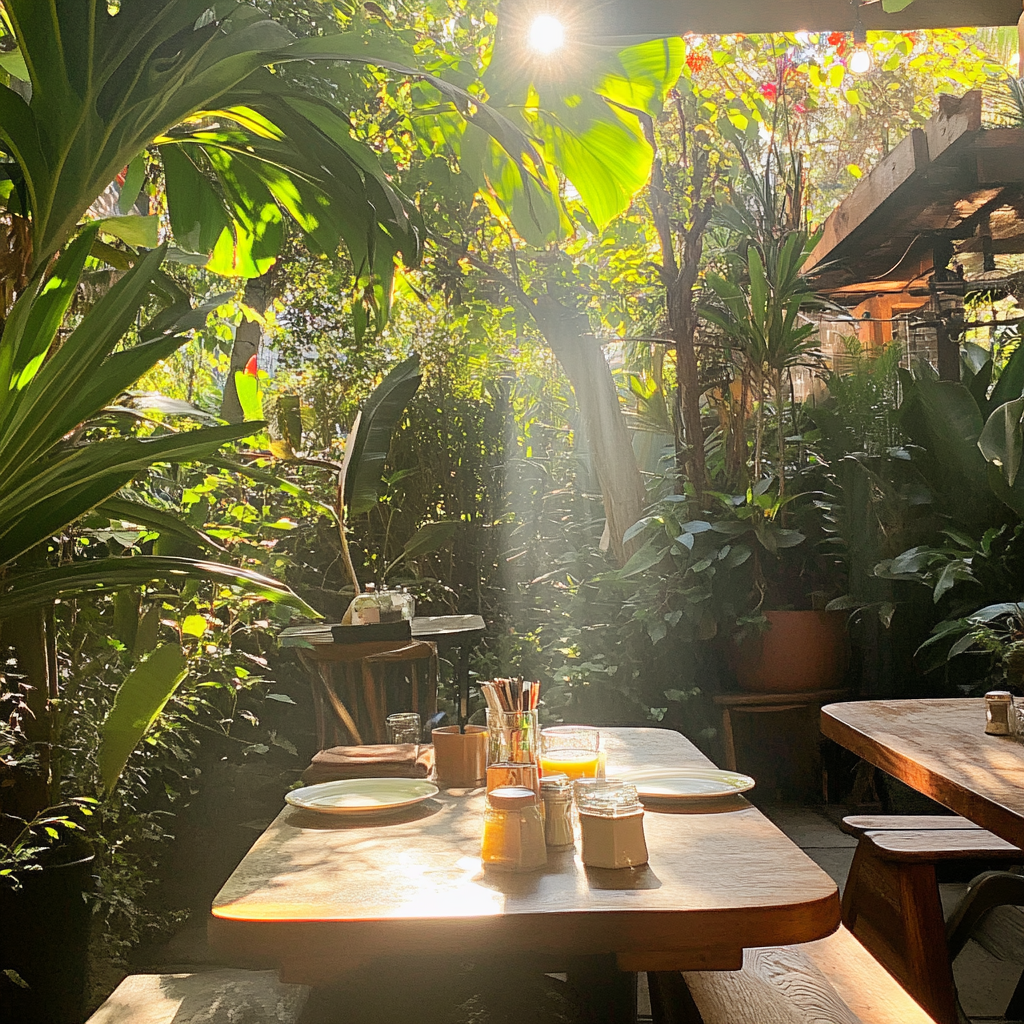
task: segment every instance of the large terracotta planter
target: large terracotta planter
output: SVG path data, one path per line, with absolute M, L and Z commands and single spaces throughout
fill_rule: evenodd
M 840 688 L 845 674 L 848 656 L 845 612 L 792 611 L 770 612 L 765 613 L 770 629 L 746 640 L 735 651 L 731 663 L 742 690 L 755 693 L 799 693 Z

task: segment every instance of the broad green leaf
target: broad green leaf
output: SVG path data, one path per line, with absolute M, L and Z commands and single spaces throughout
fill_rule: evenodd
M 219 563 L 172 557 L 148 556 L 130 556 L 98 559 L 7 577 L 0 592 L 0 619 L 30 608 L 42 606 L 60 598 L 67 599 L 91 593 L 112 593 L 124 588 L 156 582 L 174 583 L 192 579 L 207 580 L 237 589 L 252 596 L 293 607 L 300 614 L 316 619 L 323 617 L 297 596 L 283 583 L 249 570 Z
M 350 515 L 369 512 L 379 500 L 383 470 L 390 449 L 392 436 L 409 403 L 419 387 L 422 377 L 418 355 L 414 355 L 392 369 L 368 399 L 350 433 L 347 444 L 341 486 L 345 507 Z
M 430 553 L 444 546 L 454 537 L 459 525 L 458 521 L 449 520 L 423 524 L 403 547 L 402 554 L 405 559 L 412 559 L 424 554 Z
M 239 371 L 235 371 L 235 379 L 236 391 L 246 421 L 263 420 L 263 407 L 258 378 L 254 375 Z
M 1012 488 L 1018 475 L 1024 450 L 1024 396 L 1001 406 L 994 411 L 986 423 L 978 441 L 978 446 L 986 460 L 1000 468 L 1008 484 Z
M 131 215 L 105 218 L 100 223 L 102 231 L 118 238 L 132 246 L 147 248 L 156 248 L 159 244 L 159 219 L 156 215 L 148 216 Z
M 202 638 L 206 633 L 208 626 L 206 619 L 203 615 L 193 614 L 186 617 L 181 624 L 181 629 L 182 633 L 198 638 Z
M 187 660 L 179 647 L 167 645 L 158 648 L 129 674 L 118 688 L 113 705 L 103 724 L 98 762 L 104 793 L 108 796 L 112 793 L 130 756 L 143 737 L 157 720 L 167 703 L 187 674 Z
M 133 523 L 163 534 L 176 536 L 197 547 L 206 547 L 222 551 L 223 547 L 205 533 L 192 527 L 183 519 L 180 511 L 171 511 L 121 497 L 111 497 L 97 507 L 97 511 L 111 518 Z
M 130 162 L 121 191 L 118 204 L 121 214 L 126 216 L 130 214 L 140 195 L 145 182 L 146 170 L 146 163 L 143 156 L 139 155 Z
M 910 6 L 915 0 L 882 0 L 882 6 L 884 11 L 889 14 L 898 13 Z

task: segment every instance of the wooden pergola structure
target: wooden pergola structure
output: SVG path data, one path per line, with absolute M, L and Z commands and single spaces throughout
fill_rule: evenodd
M 886 14 L 880 0 L 734 0 L 613 0 L 596 3 L 582 3 L 578 0 L 565 0 L 548 6 L 577 10 L 586 17 L 588 34 L 614 36 L 705 34 L 749 34 L 773 32 L 820 31 L 852 31 L 858 18 L 866 29 L 899 31 L 932 28 L 948 28 L 1015 25 L 1022 14 L 1021 0 L 916 0 L 899 13 Z
M 927 320 L 936 334 L 939 375 L 952 380 L 959 376 L 957 341 L 965 294 L 999 290 L 1016 293 L 1017 283 L 996 271 L 996 256 L 1024 253 L 1024 128 L 982 126 L 982 94 L 975 91 L 960 98 L 941 97 L 939 112 L 921 128 L 915 130 L 882 159 L 825 221 L 821 239 L 804 269 L 817 289 L 835 302 L 852 308 L 862 341 L 869 346 L 891 340 L 893 321 L 913 315 L 916 321 Z

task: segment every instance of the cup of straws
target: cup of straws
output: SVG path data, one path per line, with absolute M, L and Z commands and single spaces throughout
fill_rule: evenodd
M 525 682 L 521 677 L 517 679 L 498 679 L 480 684 L 487 704 L 486 720 L 488 729 L 487 780 L 487 791 L 500 786 L 524 786 L 539 793 L 539 739 L 540 733 L 537 707 L 539 700 L 539 682 Z

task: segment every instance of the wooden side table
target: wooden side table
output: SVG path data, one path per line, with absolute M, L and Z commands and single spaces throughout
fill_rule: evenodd
M 485 621 L 478 615 L 420 616 L 411 621 L 411 641 L 363 642 L 336 642 L 330 625 L 323 624 L 285 628 L 280 635 L 282 646 L 298 648 L 299 657 L 311 673 L 320 747 L 345 743 L 384 742 L 384 720 L 388 712 L 383 675 L 388 668 L 407 663 L 411 685 L 411 710 L 429 717 L 436 711 L 438 675 L 438 653 L 453 655 L 461 725 L 468 717 L 469 691 L 467 646 L 485 633 Z M 420 694 L 420 682 L 425 683 L 425 692 Z M 423 674 L 417 667 L 423 662 Z
M 849 696 L 849 691 L 844 689 L 788 694 L 764 693 L 749 693 L 723 694 L 713 698 L 715 704 L 721 708 L 726 767 L 730 771 L 738 771 L 732 719 L 733 714 L 777 713 L 808 708 L 820 709 L 823 705 L 844 700 Z

